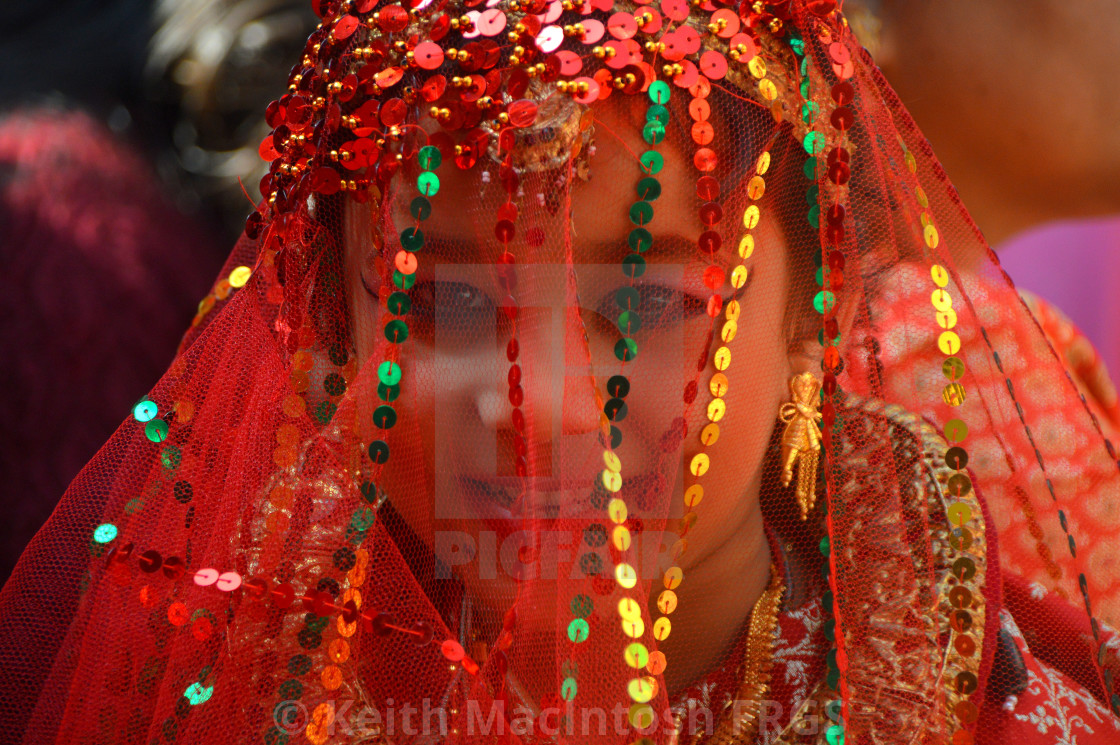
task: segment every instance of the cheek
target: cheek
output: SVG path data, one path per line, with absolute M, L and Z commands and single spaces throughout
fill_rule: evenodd
M 704 487 L 705 499 L 697 509 L 699 516 L 697 529 L 722 534 L 738 528 L 740 519 L 758 498 L 755 490 L 777 418 L 790 370 L 785 347 L 769 337 L 735 339 L 739 342 L 731 359 L 739 365 L 739 375 L 730 374 L 728 392 L 722 397 L 725 407 L 722 417 L 713 423 L 709 404 L 714 398 L 706 392 L 689 416 L 689 431 L 684 450 L 685 487 L 698 482 Z M 706 453 L 710 460 L 709 471 L 699 478 L 694 477 L 688 469 L 693 457 L 700 452 Z M 672 514 L 679 516 L 686 510 L 678 495 Z M 704 431 L 716 440 L 704 447 L 699 441 Z M 710 371 L 704 380 L 711 379 Z

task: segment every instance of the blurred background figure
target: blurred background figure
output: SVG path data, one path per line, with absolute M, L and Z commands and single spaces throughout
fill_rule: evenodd
M 222 257 L 243 231 L 246 217 L 261 197 L 258 186 L 269 165 L 259 156 L 259 144 L 270 132 L 261 112 L 283 91 L 291 60 L 297 59 L 318 21 L 308 0 L 154 0 L 153 30 L 143 67 L 146 98 L 143 105 L 159 113 L 159 141 L 151 143 L 158 153 L 162 173 L 192 208 L 212 210 L 224 233 Z
M 6 0 L 0 7 L 0 124 L 0 351 L 0 494 L 6 517 L 0 529 L 0 582 L 6 579 L 21 552 L 74 477 L 160 376 L 250 211 L 266 164 L 257 156 L 262 111 L 285 81 L 287 61 L 296 58 L 316 19 L 305 0 L 58 0 L 47 13 L 39 0 Z
M 847 0 L 843 7 L 853 27 L 930 142 L 973 217 L 1059 352 L 1063 355 L 1084 391 L 1115 424 L 1120 424 L 1120 404 L 1106 369 L 1120 374 L 1120 176 L 1120 96 L 1116 96 L 1116 67 L 1120 46 L 1120 12 L 1114 0 L 984 0 L 944 0 L 934 3 L 917 0 Z

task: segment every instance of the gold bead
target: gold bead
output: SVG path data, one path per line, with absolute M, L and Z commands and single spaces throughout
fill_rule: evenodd
M 498 120 L 503 124 L 507 124 L 509 121 L 509 117 L 507 112 L 501 112 L 498 116 Z

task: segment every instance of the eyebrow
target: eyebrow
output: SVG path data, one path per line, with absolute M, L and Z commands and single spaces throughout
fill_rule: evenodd
M 734 257 L 728 246 L 724 246 L 714 254 L 710 254 L 700 249 L 695 238 L 689 238 L 679 233 L 661 233 L 652 230 L 653 244 L 649 250 L 641 254 L 648 264 L 659 265 L 678 263 L 714 265 L 729 269 L 735 265 Z M 594 245 L 595 255 L 611 256 L 612 260 L 593 263 L 621 263 L 623 257 L 630 253 L 626 236 L 616 241 L 599 241 Z M 625 247 L 625 253 L 620 252 L 620 247 Z M 689 250 L 681 250 L 685 246 L 689 246 Z M 666 252 L 667 247 L 672 252 Z M 616 255 L 617 262 L 613 260 Z
M 642 255 L 650 265 L 663 265 L 672 263 L 714 265 L 730 270 L 737 264 L 733 242 L 727 242 L 713 255 L 700 249 L 695 238 L 689 238 L 679 233 L 651 231 L 653 235 L 653 246 Z M 423 255 L 444 260 L 438 263 L 477 264 L 496 264 L 501 251 L 496 250 L 484 252 L 479 242 L 472 238 L 454 237 L 438 233 L 433 235 L 425 234 L 425 244 L 422 250 Z M 628 236 L 623 235 L 609 240 L 597 240 L 587 248 L 580 248 L 578 252 L 587 254 L 572 264 L 622 264 L 623 258 L 631 253 L 628 243 Z

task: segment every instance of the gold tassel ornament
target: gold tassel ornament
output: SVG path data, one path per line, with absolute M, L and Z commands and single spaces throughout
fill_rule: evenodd
M 787 425 L 782 436 L 782 470 L 781 479 L 783 486 L 789 486 L 793 479 L 793 467 L 796 461 L 798 471 L 797 485 L 794 491 L 801 510 L 802 521 L 806 519 L 815 502 L 816 475 L 821 447 L 822 434 L 818 422 L 822 419 L 820 398 L 821 382 L 811 373 L 805 372 L 790 379 L 789 385 L 792 401 L 782 404 L 779 413 L 780 420 Z

